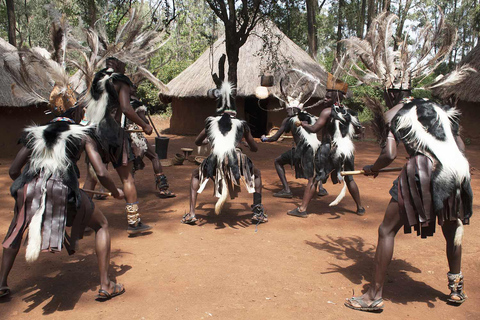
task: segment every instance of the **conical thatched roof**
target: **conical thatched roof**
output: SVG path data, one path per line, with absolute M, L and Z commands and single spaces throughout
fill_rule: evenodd
M 24 107 L 30 105 L 28 102 L 20 97 L 14 96 L 12 93 L 12 85 L 14 82 L 11 78 L 9 74 L 4 70 L 3 61 L 3 55 L 7 52 L 16 51 L 17 49 L 6 41 L 0 37 L 0 107 Z
M 450 85 L 436 88 L 432 89 L 434 95 L 444 99 L 454 95 L 460 100 L 470 102 L 480 102 L 480 90 L 477 89 L 480 88 L 480 45 L 478 45 L 468 53 L 460 63 L 458 67 L 464 66 L 468 66 L 476 70 L 477 72 L 470 73 L 464 80 L 459 83 L 455 85 Z
M 260 77 L 264 71 L 275 74 L 275 84 L 277 86 L 280 76 L 293 67 L 309 73 L 321 80 L 325 85 L 327 77 L 327 72 L 303 50 L 278 29 L 273 22 L 265 22 L 257 25 L 250 35 L 246 42 L 240 49 L 239 59 L 237 71 L 238 83 L 237 97 L 251 96 L 255 94 L 255 90 L 260 84 Z M 225 38 L 223 36 L 213 44 L 213 58 L 209 47 L 194 63 L 167 84 L 169 91 L 166 96 L 179 98 L 194 97 L 206 97 L 209 89 L 216 88 L 211 76 L 213 60 L 213 73 L 218 73 L 218 61 L 225 52 Z M 273 49 L 278 66 L 275 70 L 265 69 L 267 57 L 263 50 L 265 43 L 264 38 L 269 38 L 273 44 Z M 318 87 L 314 97 L 323 98 L 325 94 L 325 87 Z M 228 69 L 228 63 L 225 68 Z

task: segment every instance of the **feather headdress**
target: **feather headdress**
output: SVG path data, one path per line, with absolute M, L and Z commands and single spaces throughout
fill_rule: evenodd
M 291 69 L 283 76 L 279 82 L 279 88 L 280 94 L 279 95 L 274 94 L 275 97 L 284 103 L 286 108 L 297 108 L 301 110 L 305 109 L 305 104 L 311 99 L 319 86 L 323 86 L 320 80 L 308 73 L 297 69 Z M 310 108 L 316 105 L 306 107 Z
M 68 25 L 63 16 L 52 23 L 52 38 L 54 50 L 52 54 L 43 48 L 37 47 L 8 52 L 3 55 L 4 68 L 9 74 L 14 82 L 12 85 L 12 93 L 16 96 L 20 96 L 29 103 L 34 104 L 47 103 L 51 111 L 57 114 L 63 113 L 75 104 L 76 100 L 75 94 L 71 88 L 70 78 L 65 69 L 65 53 L 67 45 Z
M 87 88 L 89 88 L 93 80 L 96 71 L 103 65 L 107 58 L 113 57 L 134 67 L 140 67 L 146 63 L 150 57 L 162 47 L 167 41 L 165 33 L 157 27 L 153 29 L 144 29 L 143 21 L 140 19 L 139 14 L 134 7 L 130 13 L 130 17 L 119 29 L 113 42 L 109 41 L 104 28 L 100 23 L 96 24 L 96 30 L 88 29 L 85 33 L 85 40 L 88 47 L 78 46 L 76 49 L 80 52 L 83 57 L 83 64 L 72 60 L 71 62 L 84 73 Z M 148 79 L 150 75 L 144 69 L 142 72 Z M 159 85 L 158 80 L 153 83 Z
M 399 17 L 388 12 L 383 12 L 374 19 L 364 39 L 353 37 L 341 41 L 346 44 L 348 57 L 352 60 L 353 68 L 348 72 L 362 83 L 369 84 L 380 84 L 384 88 L 410 89 L 412 79 L 422 80 L 434 71 L 444 60 L 452 49 L 457 39 L 457 33 L 455 28 L 445 21 L 443 12 L 439 7 L 440 19 L 435 27 L 429 22 L 416 33 L 417 37 L 412 45 L 408 32 L 403 40 L 397 39 L 397 47 L 395 51 L 395 40 L 393 36 L 393 24 Z

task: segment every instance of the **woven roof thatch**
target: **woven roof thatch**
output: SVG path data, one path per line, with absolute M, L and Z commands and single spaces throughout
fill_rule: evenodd
M 468 66 L 476 70 L 478 72 L 473 72 L 468 75 L 464 80 L 459 83 L 454 85 L 449 85 L 436 88 L 432 89 L 434 95 L 444 99 L 454 95 L 460 100 L 470 102 L 480 102 L 480 90 L 477 89 L 480 88 L 480 45 L 478 45 L 468 53 L 460 63 L 458 67 Z
M 260 84 L 260 77 L 265 67 L 266 54 L 262 59 L 262 50 L 265 44 L 265 36 L 273 40 L 275 53 L 280 66 L 273 70 L 264 70 L 275 75 L 275 84 L 278 88 L 279 77 L 291 68 L 299 69 L 309 73 L 321 80 L 325 85 L 327 77 L 327 72 L 303 50 L 278 29 L 274 22 L 258 23 L 246 42 L 240 49 L 239 60 L 237 70 L 238 85 L 237 96 L 251 96 L 255 94 L 255 90 Z M 216 88 L 211 76 L 213 60 L 213 72 L 218 74 L 218 61 L 225 52 L 225 38 L 223 36 L 213 44 L 213 59 L 209 48 L 190 66 L 167 84 L 169 91 L 166 96 L 179 98 L 194 97 L 206 97 L 209 89 Z M 318 87 L 314 97 L 323 98 L 325 94 L 325 87 Z
M 11 78 L 9 74 L 4 70 L 3 61 L 3 55 L 5 52 L 16 51 L 17 49 L 6 41 L 0 37 L 0 107 L 23 107 L 31 105 L 27 101 L 18 96 L 13 95 L 12 90 L 12 85 L 14 82 Z

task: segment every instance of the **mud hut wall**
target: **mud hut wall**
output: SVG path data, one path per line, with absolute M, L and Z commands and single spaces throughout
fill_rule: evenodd
M 480 123 L 480 102 L 472 102 L 460 101 L 457 103 L 457 107 L 461 112 L 460 124 L 461 126 L 461 135 L 463 139 L 468 138 L 476 140 L 480 138 L 480 131 L 478 127 Z
M 172 116 L 170 120 L 170 134 L 187 135 L 197 135 L 205 128 L 205 120 L 207 117 L 215 115 L 216 109 L 216 101 L 208 98 L 173 98 L 171 106 L 172 106 Z M 236 101 L 238 119 L 244 119 L 245 115 L 244 108 L 244 98 L 237 98 Z
M 16 154 L 21 146 L 17 143 L 25 127 L 34 124 L 45 124 L 53 118 L 52 114 L 47 115 L 43 112 L 47 109 L 44 107 L 29 106 L 27 107 L 0 107 L 0 142 L 1 156 L 12 156 Z

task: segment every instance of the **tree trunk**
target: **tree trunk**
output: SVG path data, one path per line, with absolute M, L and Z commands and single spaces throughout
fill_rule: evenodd
M 16 46 L 16 21 L 15 17 L 14 0 L 6 0 L 7 15 L 8 23 L 8 39 L 10 44 L 14 46 Z
M 343 18 L 344 0 L 339 0 L 338 7 L 338 21 L 337 36 L 336 55 L 336 59 L 340 59 L 339 58 L 341 54 L 341 45 L 340 40 L 342 40 L 343 22 Z
M 361 8 L 358 26 L 357 29 L 357 37 L 362 38 L 363 38 L 364 34 L 365 17 L 366 11 L 366 1 L 368 0 L 361 0 Z
M 451 65 L 455 63 L 457 52 L 457 45 L 455 45 L 455 49 L 450 52 L 449 63 Z M 456 16 L 457 0 L 454 0 L 453 9 L 453 17 L 452 21 L 453 25 L 456 25 Z M 455 55 L 454 53 L 455 51 Z
M 317 7 L 318 3 L 317 0 L 306 0 L 307 15 L 308 33 L 308 51 L 311 57 L 315 60 L 317 55 L 318 47 L 317 28 L 316 19 Z
M 95 0 L 88 0 L 88 6 L 89 22 L 89 26 L 92 30 L 94 27 L 94 25 L 97 19 L 96 17 L 97 15 L 97 11 L 95 3 Z
M 400 0 L 399 5 L 399 11 L 398 15 L 400 20 L 397 26 L 397 28 L 395 36 L 394 50 L 398 50 L 398 46 L 397 42 L 400 41 L 403 35 L 403 31 L 405 22 L 412 2 L 412 0 L 406 0 L 405 6 L 403 10 L 402 7 L 402 1 Z
M 383 4 L 382 9 L 383 11 L 387 11 L 390 12 L 391 2 L 391 0 L 383 0 Z
M 376 5 L 375 0 L 368 0 L 368 4 L 367 21 L 367 29 L 369 28 L 376 14 Z

